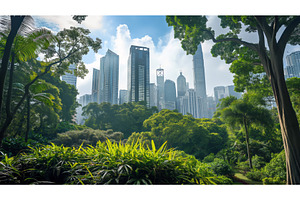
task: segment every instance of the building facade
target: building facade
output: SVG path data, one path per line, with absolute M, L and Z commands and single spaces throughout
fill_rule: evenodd
M 177 96 L 179 97 L 184 96 L 187 90 L 186 88 L 187 82 L 186 84 L 186 79 L 182 74 L 182 72 L 180 72 L 180 74 L 177 79 Z
M 119 74 L 119 56 L 115 53 L 112 51 L 108 49 L 105 56 L 100 59 L 100 70 L 99 77 L 100 75 L 99 82 L 99 95 L 98 100 L 99 98 L 99 103 L 106 102 L 113 104 L 118 104 L 118 94 Z
M 120 105 L 124 103 L 128 103 L 128 90 L 120 90 L 119 93 L 119 103 Z
M 155 83 L 150 83 L 150 107 L 154 107 L 153 106 L 157 107 L 158 100 L 158 96 L 157 93 L 158 95 L 157 86 L 156 87 Z
M 128 85 L 127 90 L 128 88 L 129 101 L 132 102 L 144 101 L 149 108 L 150 106 L 150 84 L 149 63 L 150 65 L 149 56 L 149 48 L 145 47 L 131 45 L 130 50 L 130 52 L 128 60 Z
M 100 91 L 100 70 L 93 68 L 92 86 L 92 102 L 96 102 L 98 103 L 100 102 L 99 98 L 100 94 L 99 95 Z
M 66 82 L 67 83 L 71 85 L 74 85 L 76 89 L 77 83 L 77 78 L 73 73 L 76 68 L 76 66 L 77 65 L 73 64 L 69 66 L 69 70 L 70 70 L 73 72 L 71 73 L 66 72 L 65 75 L 61 76 L 61 80 Z
M 161 68 L 161 67 L 158 69 L 156 69 L 156 76 L 157 90 L 158 94 L 157 95 L 158 101 L 157 99 L 158 103 L 158 108 L 159 112 L 163 107 L 164 101 L 164 69 Z
M 194 56 L 193 54 L 193 67 L 194 81 L 194 85 L 195 91 L 197 98 L 201 98 L 197 101 L 199 102 L 198 107 L 199 105 L 198 112 L 198 118 L 201 118 L 208 117 L 208 110 L 206 90 L 206 86 L 205 75 L 204 64 L 202 48 L 201 43 L 200 43 L 195 54 Z
M 164 87 L 164 109 L 167 109 L 172 110 L 176 109 L 176 93 L 175 82 L 167 79 L 165 82 Z

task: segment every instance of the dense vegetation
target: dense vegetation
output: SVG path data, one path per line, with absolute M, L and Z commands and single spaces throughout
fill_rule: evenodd
M 248 49 L 235 47 L 239 54 L 235 61 L 231 54 L 223 55 L 224 51 L 228 53 L 231 49 L 217 50 L 215 46 L 212 51 L 216 55 L 222 54 L 231 64 L 230 71 L 235 74 L 234 81 L 237 91 L 247 91 L 240 100 L 231 96 L 221 100 L 213 119 L 196 119 L 189 115 L 184 116 L 177 111 L 163 110 L 159 112 L 156 107 L 147 108 L 145 102 L 132 102 L 118 105 L 90 103 L 82 109 L 86 119 L 84 125 L 76 125 L 73 121 L 75 110 L 79 105 L 76 101 L 77 89 L 58 78 L 68 71 L 69 64 L 77 64 L 76 76 L 83 77 L 87 72 L 81 58 L 91 49 L 96 52 L 101 46 L 101 40 L 89 38 L 89 30 L 71 27 L 55 34 L 45 29 L 38 29 L 31 25 L 32 18 L 28 17 L 13 16 L 9 18 L 3 17 L 1 23 L 12 27 L 0 33 L 0 42 L 1 67 L 0 108 L 0 184 L 238 184 L 246 182 L 239 179 L 237 174 L 241 174 L 258 184 L 288 184 L 286 160 L 280 124 L 282 120 L 276 109 L 269 107 L 273 101 L 271 85 L 266 77 L 255 76 L 263 71 L 263 67 L 259 65 L 251 66 L 258 56 Z M 300 78 L 293 78 L 285 81 L 298 120 L 300 111 L 299 95 Z M 221 18 L 229 23 L 231 18 Z M 32 26 L 32 30 L 28 32 L 28 26 Z M 191 48 L 197 46 L 194 42 Z M 234 23 L 239 24 L 238 19 Z M 43 54 L 44 60 L 40 59 Z

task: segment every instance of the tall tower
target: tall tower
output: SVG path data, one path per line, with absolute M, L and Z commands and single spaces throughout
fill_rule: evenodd
M 112 51 L 108 49 L 105 56 L 100 59 L 100 82 L 99 103 L 106 102 L 113 104 L 118 104 L 118 93 L 119 73 L 119 56 Z
M 200 97 L 201 101 L 199 112 L 200 112 L 198 116 L 201 118 L 206 117 L 207 117 L 207 105 L 206 86 L 205 80 L 204 63 L 202 49 L 201 43 L 200 43 L 196 52 L 194 56 L 193 57 L 193 65 L 194 79 L 194 83 L 195 93 L 197 97 Z
M 164 108 L 167 109 L 172 110 L 176 109 L 176 91 L 175 84 L 172 80 L 168 80 L 168 78 L 165 82 L 164 89 Z
M 186 95 L 185 94 L 187 89 L 186 88 L 186 79 L 182 74 L 182 72 L 180 72 L 180 74 L 177 79 L 177 95 L 178 97 Z
M 99 93 L 100 91 L 99 92 L 100 81 L 99 83 L 100 79 L 100 70 L 93 68 L 93 72 L 92 85 L 92 102 L 96 102 L 99 103 Z
M 164 69 L 161 68 L 161 67 L 158 69 L 156 69 L 156 79 L 157 83 L 158 97 L 157 96 L 158 100 L 158 110 L 161 110 L 163 108 L 164 94 Z
M 130 50 L 130 54 L 128 60 L 128 86 L 129 102 L 132 102 L 145 101 L 148 108 L 150 105 L 150 84 L 149 63 L 149 48 L 145 47 L 131 45 Z
M 64 81 L 69 84 L 74 85 L 76 89 L 77 77 L 73 74 L 72 74 L 76 68 L 76 65 L 74 64 L 69 66 L 69 70 L 70 70 L 73 72 L 71 73 L 66 72 L 64 76 L 63 74 L 61 77 L 62 81 Z

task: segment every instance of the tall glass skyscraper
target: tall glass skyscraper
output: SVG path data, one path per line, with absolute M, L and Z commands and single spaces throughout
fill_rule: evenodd
M 70 73 L 67 72 L 66 74 L 61 77 L 62 81 L 64 81 L 69 84 L 74 85 L 76 89 L 77 79 L 77 78 L 74 74 Z M 69 71 L 70 69 L 73 73 L 76 68 L 76 65 L 74 64 L 69 66 Z
M 296 51 L 286 56 L 287 65 L 285 69 L 285 78 L 289 78 L 296 77 L 300 78 L 300 51 Z
M 96 102 L 99 103 L 99 93 L 100 91 L 99 92 L 100 87 L 99 89 L 100 83 L 100 70 L 93 68 L 93 72 L 92 85 L 92 102 Z
M 176 91 L 175 84 L 172 80 L 168 80 L 168 78 L 165 82 L 164 87 L 165 90 L 164 95 L 164 108 L 167 109 L 172 110 L 176 109 Z
M 157 96 L 158 100 L 158 110 L 161 110 L 163 108 L 164 94 L 164 69 L 161 68 L 161 67 L 158 69 L 156 69 L 156 80 L 157 84 L 158 98 Z
M 150 105 L 150 84 L 149 63 L 149 48 L 145 47 L 131 45 L 130 50 L 130 52 L 128 60 L 128 87 L 129 101 L 132 102 L 145 101 L 147 106 L 149 107 Z
M 112 51 L 108 49 L 105 56 L 100 59 L 100 74 L 99 99 L 99 103 L 106 102 L 113 104 L 118 104 L 118 94 L 119 74 L 119 56 L 115 53 Z
M 194 79 L 194 83 L 195 93 L 197 97 L 200 97 L 201 101 L 200 107 L 199 110 L 200 114 L 197 116 L 201 117 L 199 118 L 208 117 L 207 109 L 207 105 L 206 86 L 205 78 L 204 63 L 202 49 L 201 43 L 200 43 L 196 52 L 194 56 L 193 57 L 193 65 Z

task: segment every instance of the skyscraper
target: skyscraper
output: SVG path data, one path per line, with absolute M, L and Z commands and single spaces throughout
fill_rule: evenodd
M 163 108 L 164 92 L 164 69 L 161 68 L 161 67 L 158 69 L 156 69 L 156 79 L 157 83 L 158 97 L 157 96 L 158 100 L 158 110 L 161 110 Z
M 119 56 L 115 53 L 112 51 L 108 49 L 105 56 L 100 59 L 100 77 L 99 98 L 99 103 L 106 102 L 113 104 L 118 104 L 118 93 L 119 73 Z
M 149 107 L 150 105 L 150 85 L 149 64 L 149 48 L 145 47 L 131 45 L 130 50 L 130 52 L 128 60 L 128 87 L 129 101 L 132 102 L 145 101 L 147 106 Z
M 76 89 L 77 78 L 74 74 L 66 72 L 65 75 L 64 74 L 61 78 L 63 82 L 64 81 L 69 84 L 74 85 Z M 69 66 L 69 71 L 70 69 L 73 73 L 76 68 L 76 65 L 74 64 Z
M 205 74 L 204 67 L 204 63 L 202 49 L 201 43 L 200 43 L 196 52 L 194 56 L 193 54 L 193 64 L 194 80 L 194 84 L 195 92 L 197 97 L 200 97 L 201 101 L 198 102 L 202 102 L 197 106 L 199 106 L 198 113 L 199 118 L 208 117 L 207 100 L 206 91 Z
M 167 109 L 172 110 L 176 109 L 176 91 L 175 84 L 172 80 L 168 80 L 168 78 L 165 82 L 164 89 L 164 108 Z
M 100 70 L 93 68 L 93 72 L 92 85 L 92 102 L 96 102 L 99 103 L 99 93 L 100 87 L 99 89 L 100 83 Z
M 158 91 L 157 93 L 157 85 L 156 87 L 155 83 L 150 83 L 150 107 L 156 106 L 157 108 L 157 101 L 158 103 L 157 99 L 158 101 L 157 95 Z
M 233 96 L 234 96 L 238 99 L 241 98 L 242 94 L 243 93 L 241 93 L 234 91 L 234 85 L 228 85 L 230 86 L 225 86 L 225 93 L 224 97 Z
M 223 86 L 216 86 L 218 87 L 214 87 L 214 99 L 217 105 L 219 103 L 220 99 L 224 98 L 225 96 L 225 87 Z
M 296 51 L 286 56 L 287 65 L 285 69 L 284 68 L 285 74 L 285 78 L 289 78 L 296 77 L 300 78 L 300 51 Z
M 186 79 L 182 74 L 182 72 L 180 72 L 180 74 L 177 79 L 177 95 L 178 97 L 183 96 L 185 95 L 186 91 Z
M 128 101 L 128 91 L 126 90 L 120 90 L 119 93 L 119 103 L 120 105 L 124 103 L 127 103 Z

